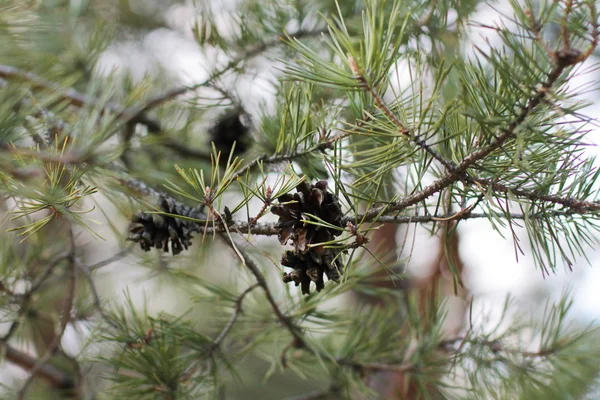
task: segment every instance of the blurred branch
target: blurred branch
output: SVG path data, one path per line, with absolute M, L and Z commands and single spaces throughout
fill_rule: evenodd
M 511 348 L 504 346 L 500 340 L 490 340 L 465 337 L 458 337 L 445 340 L 439 343 L 439 347 L 455 353 L 459 353 L 466 343 L 473 346 L 481 346 L 486 348 L 493 354 L 504 353 L 513 355 L 517 355 L 523 358 L 536 358 L 540 357 L 543 358 L 548 357 L 556 353 L 560 349 L 553 347 L 543 347 L 536 351 L 528 351 L 519 349 Z M 459 345 L 457 349 L 452 348 L 457 344 Z
M 116 328 L 116 326 L 112 320 L 108 316 L 105 312 L 102 306 L 101 302 L 92 274 L 92 270 L 90 266 L 78 265 L 81 270 L 86 278 L 91 292 L 95 307 L 98 312 L 103 320 L 110 325 Z M 116 258 L 114 256 L 110 258 Z
M 69 261 L 67 278 L 68 280 L 68 285 L 65 296 L 63 300 L 62 315 L 60 321 L 59 333 L 55 335 L 49 344 L 45 353 L 30 370 L 30 375 L 16 397 L 19 400 L 24 400 L 27 390 L 40 370 L 49 362 L 60 343 L 67 326 L 71 318 L 71 312 L 73 307 L 75 295 L 76 276 L 75 243 L 74 234 L 71 226 L 70 229 L 70 242 L 71 250 L 67 257 Z
M 95 98 L 83 94 L 71 88 L 65 88 L 55 83 L 47 81 L 35 74 L 6 65 L 0 65 L 0 77 L 8 80 L 28 82 L 32 88 L 38 90 L 43 89 L 52 91 L 58 94 L 57 101 L 66 101 L 73 106 L 80 108 L 86 106 L 92 106 L 100 108 L 104 112 L 111 112 L 120 118 L 124 118 L 128 121 L 144 124 L 152 131 L 160 131 L 160 124 L 143 114 L 137 115 L 130 109 L 114 103 L 104 103 Z
M 23 319 L 22 316 L 28 312 L 29 312 L 28 305 L 32 297 L 41 287 L 45 285 L 48 280 L 59 263 L 70 255 L 67 253 L 63 253 L 48 261 L 46 266 L 44 269 L 31 284 L 30 288 L 22 295 L 17 295 L 11 292 L 5 287 L 4 283 L 0 280 L 0 288 L 16 299 L 19 307 L 18 316 L 13 322 L 8 331 L 0 341 L 0 343 L 7 343 L 12 336 L 17 331 L 21 324 Z
M 16 349 L 9 345 L 4 345 L 4 353 L 7 360 L 12 363 L 22 368 L 27 371 L 33 371 L 38 364 L 39 366 L 37 373 L 40 377 L 46 380 L 49 384 L 58 389 L 68 390 L 72 390 L 76 389 L 76 383 L 72 376 L 50 364 L 44 363 L 29 355 Z
M 323 152 L 327 149 L 332 148 L 334 143 L 347 137 L 350 134 L 341 134 L 327 139 L 301 151 L 288 154 L 269 156 L 265 154 L 260 155 L 251 162 L 240 169 L 233 174 L 231 179 L 233 181 L 261 163 L 268 164 L 275 164 L 287 161 L 291 161 L 297 158 L 311 154 L 315 152 Z
M 118 253 L 106 259 L 85 267 L 85 268 L 91 272 L 93 272 L 98 269 L 109 265 L 123 258 L 130 253 L 131 249 L 132 246 L 126 246 L 128 247 L 122 250 Z
M 286 397 L 285 400 L 318 400 L 330 398 L 332 396 L 339 396 L 339 389 L 337 385 L 332 385 L 326 389 L 320 390 L 316 390 L 303 394 L 296 396 L 290 397 Z
M 217 349 L 228 334 L 242 312 L 242 303 L 246 295 L 248 294 L 256 288 L 260 286 L 258 283 L 252 285 L 242 292 L 238 297 L 235 302 L 235 308 L 233 313 L 230 319 L 225 326 L 221 332 L 214 341 L 211 346 L 209 350 L 209 355 L 216 349 Z
M 98 107 L 104 112 L 111 112 L 118 118 L 122 119 L 125 124 L 131 127 L 131 123 L 137 123 L 147 126 L 149 133 L 157 133 L 163 130 L 161 123 L 147 115 L 148 111 L 164 103 L 182 95 L 212 84 L 212 82 L 235 68 L 242 62 L 257 56 L 263 52 L 282 43 L 280 37 L 262 43 L 232 59 L 227 65 L 215 72 L 206 80 L 198 84 L 176 88 L 151 98 L 142 106 L 128 108 L 114 103 L 102 103 L 97 99 L 83 94 L 71 88 L 65 88 L 55 83 L 47 81 L 35 74 L 6 65 L 0 65 L 0 78 L 11 80 L 24 81 L 30 83 L 33 89 L 44 89 L 53 91 L 59 94 L 58 101 L 66 101 L 76 107 L 81 108 L 87 105 Z M 163 145 L 183 157 L 211 161 L 210 154 L 203 151 L 191 148 L 186 144 L 180 143 L 162 134 L 163 138 Z M 312 31 L 300 30 L 294 33 L 284 33 L 284 35 L 298 38 L 316 36 L 327 33 L 326 28 Z
M 223 341 L 229 333 L 242 311 L 242 303 L 247 294 L 248 294 L 255 289 L 260 286 L 259 283 L 255 283 L 243 291 L 236 299 L 234 311 L 229 320 L 225 326 L 209 347 L 207 353 L 202 355 L 202 359 L 199 361 L 212 361 L 212 357 L 214 353 L 220 346 Z M 198 368 L 198 364 L 192 366 L 188 372 L 184 376 L 183 381 L 189 379 Z
M 215 80 L 237 67 L 241 62 L 250 60 L 265 51 L 281 44 L 281 38 L 279 38 L 263 42 L 248 50 L 242 53 L 228 62 L 224 67 L 211 74 L 211 76 L 204 81 L 197 84 L 172 89 L 167 91 L 148 100 L 145 105 L 140 108 L 138 112 L 134 114 L 132 121 L 137 116 L 141 115 L 158 106 L 175 98 L 198 89 L 209 85 Z M 327 33 L 327 29 L 321 29 L 312 31 L 300 30 L 294 33 L 284 33 L 283 36 L 287 36 L 295 38 L 301 38 L 305 37 L 316 36 Z

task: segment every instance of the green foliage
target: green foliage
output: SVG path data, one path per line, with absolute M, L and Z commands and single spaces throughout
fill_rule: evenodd
M 476 47 L 468 30 L 481 2 L 445 0 L 287 1 L 240 0 L 234 8 L 211 2 L 153 2 L 156 12 L 142 15 L 139 0 L 0 2 L 0 195 L 3 215 L 0 248 L 0 340 L 2 358 L 28 372 L 25 380 L 0 381 L 7 397 L 135 399 L 259 398 L 582 398 L 597 387 L 598 336 L 594 327 L 573 323 L 569 294 L 539 313 L 524 313 L 522 304 L 508 300 L 496 322 L 473 310 L 475 288 L 463 287 L 463 249 L 459 234 L 466 220 L 479 218 L 514 243 L 516 256 L 529 255 L 543 275 L 574 267 L 598 243 L 599 169 L 587 150 L 593 119 L 583 114 L 586 105 L 574 80 L 592 72 L 600 34 L 597 1 L 510 1 L 513 10 L 496 25 L 478 24 L 491 38 Z M 178 85 L 167 58 L 107 71 L 104 58 L 151 48 L 149 40 L 177 30 L 174 20 L 194 12 L 181 39 L 207 56 L 207 79 L 194 85 Z M 424 227 L 439 243 L 431 275 L 419 278 L 402 272 L 418 247 L 397 240 L 391 224 Z M 226 146 L 210 135 L 213 116 L 239 114 L 245 137 L 229 132 Z M 109 294 L 115 283 L 127 283 L 154 285 L 144 307 L 138 307 L 132 284 L 122 300 Z M 451 313 L 450 294 L 467 304 L 458 318 Z M 255 90 L 266 93 L 258 108 L 246 95 Z M 294 266 L 285 263 L 289 243 L 294 243 Z M 89 264 L 94 249 L 106 258 Z M 124 242 L 140 242 L 147 255 Z M 302 283 L 302 292 L 280 281 Z M 107 254 L 112 242 L 119 245 L 116 255 Z

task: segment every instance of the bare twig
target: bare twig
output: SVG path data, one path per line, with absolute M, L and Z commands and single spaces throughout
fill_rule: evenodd
M 70 228 L 71 250 L 68 258 L 69 262 L 68 273 L 68 278 L 69 282 L 66 295 L 63 301 L 62 314 L 60 321 L 60 326 L 58 334 L 55 335 L 49 344 L 45 353 L 33 367 L 30 371 L 30 375 L 17 395 L 17 400 L 23 400 L 29 386 L 30 386 L 38 372 L 49 362 L 60 342 L 71 317 L 71 312 L 73 305 L 75 294 L 76 276 L 75 271 L 76 267 L 75 252 L 75 242 L 72 228 Z
M 117 325 L 106 315 L 102 306 L 101 302 L 94 280 L 93 280 L 91 267 L 83 265 L 79 265 L 79 267 L 88 281 L 88 285 L 94 301 L 94 305 L 96 309 L 104 321 L 110 325 L 117 329 Z
M 130 253 L 132 245 L 127 247 L 116 254 L 104 260 L 98 262 L 94 264 L 87 266 L 82 266 L 90 272 L 94 272 L 96 270 L 109 265 L 123 258 Z
M 209 355 L 216 349 L 217 349 L 228 334 L 242 312 L 242 303 L 246 295 L 248 294 L 256 288 L 260 286 L 258 283 L 252 285 L 242 292 L 238 297 L 235 303 L 235 308 L 233 313 L 231 317 L 223 329 L 214 341 L 211 346 L 209 350 Z
M 20 351 L 9 345 L 4 345 L 4 353 L 7 360 L 12 363 L 22 368 L 27 371 L 32 371 L 38 365 L 40 366 L 36 374 L 45 380 L 54 387 L 61 389 L 68 390 L 76 389 L 76 383 L 71 375 L 61 370 L 50 364 L 42 363 L 35 358 L 25 353 Z
M 144 106 L 140 108 L 134 116 L 142 115 L 151 109 L 185 94 L 207 86 L 219 78 L 235 68 L 241 63 L 257 56 L 267 50 L 281 44 L 282 40 L 278 38 L 261 43 L 250 49 L 245 51 L 241 54 L 231 60 L 223 67 L 215 72 L 208 78 L 204 81 L 197 84 L 172 89 L 167 91 L 148 100 Z M 327 32 L 326 28 L 312 31 L 300 30 L 294 33 L 284 33 L 284 36 L 297 38 L 313 36 L 318 36 Z
M 303 348 L 310 349 L 308 346 L 306 341 L 303 336 L 301 329 L 287 316 L 282 312 L 273 296 L 264 276 L 257 264 L 247 255 L 243 249 L 238 249 L 228 235 L 221 233 L 220 236 L 230 247 L 244 258 L 245 264 L 254 276 L 258 284 L 264 291 L 268 301 L 280 322 L 288 329 L 294 340 L 294 344 L 296 348 Z

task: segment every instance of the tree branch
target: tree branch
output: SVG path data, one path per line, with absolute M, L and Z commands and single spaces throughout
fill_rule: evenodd
M 69 262 L 68 273 L 68 279 L 69 281 L 67 291 L 63 301 L 62 314 L 60 321 L 60 326 L 59 331 L 48 345 L 46 352 L 37 362 L 30 371 L 30 375 L 17 395 L 17 400 L 24 400 L 28 388 L 31 384 L 38 373 L 50 360 L 58 347 L 71 317 L 71 311 L 73 307 L 75 294 L 76 276 L 75 271 L 76 265 L 75 254 L 75 241 L 72 227 L 70 227 L 70 242 L 71 249 L 68 258 Z
M 120 118 L 124 118 L 128 121 L 144 124 L 152 131 L 160 131 L 160 125 L 155 121 L 142 114 L 133 113 L 133 109 L 124 107 L 114 103 L 102 103 L 97 99 L 83 94 L 71 88 L 65 88 L 55 83 L 47 81 L 33 73 L 24 71 L 7 65 L 0 65 L 0 78 L 16 81 L 28 82 L 35 90 L 45 89 L 57 93 L 57 101 L 65 101 L 77 108 L 82 108 L 87 105 L 98 107 L 104 112 L 111 112 Z
M 212 74 L 204 81 L 194 85 L 176 88 L 169 90 L 164 93 L 151 98 L 143 106 L 136 106 L 127 108 L 112 102 L 102 103 L 97 99 L 83 94 L 71 88 L 65 88 L 55 83 L 47 81 L 35 74 L 6 65 L 0 65 L 0 78 L 29 82 L 34 89 L 47 89 L 59 94 L 58 101 L 66 101 L 73 106 L 80 108 L 89 105 L 101 108 L 102 112 L 111 112 L 118 118 L 122 119 L 124 124 L 137 123 L 145 125 L 150 133 L 157 133 L 163 130 L 160 122 L 148 116 L 147 112 L 156 107 L 179 96 L 209 85 L 215 80 L 232 70 L 242 62 L 257 56 L 263 52 L 282 43 L 280 37 L 276 39 L 266 41 L 232 59 L 227 65 Z M 168 137 L 164 137 L 163 145 L 183 157 L 210 161 L 210 154 L 191 148 Z M 294 33 L 284 33 L 283 35 L 297 38 L 315 36 L 327 33 L 325 28 L 312 31 L 300 30 Z
M 4 348 L 5 356 L 8 361 L 18 366 L 27 371 L 32 371 L 38 365 L 40 365 L 37 374 L 51 385 L 59 389 L 70 390 L 76 389 L 76 383 L 71 375 L 61 370 L 50 364 L 42 363 L 35 358 L 25 353 L 20 351 L 9 345 L 5 345 Z
M 294 340 L 294 347 L 299 348 L 304 348 L 310 350 L 304 338 L 300 328 L 294 324 L 292 320 L 282 312 L 273 296 L 264 276 L 255 262 L 246 254 L 245 250 L 236 247 L 232 239 L 226 234 L 221 233 L 220 236 L 236 253 L 242 257 L 244 263 L 254 276 L 258 284 L 264 291 L 268 301 L 280 322 L 285 326 L 292 336 Z
M 448 171 L 445 175 L 420 191 L 404 198 L 383 206 L 372 208 L 364 213 L 357 215 L 357 220 L 363 222 L 375 220 L 378 216 L 402 210 L 410 206 L 418 203 L 449 186 L 462 178 L 467 170 L 475 164 L 500 148 L 506 141 L 514 136 L 516 130 L 542 101 L 557 81 L 566 68 L 583 61 L 580 57 L 574 55 L 575 49 L 564 49 L 556 52 L 556 64 L 549 74 L 547 80 L 543 83 L 533 96 L 521 110 L 515 119 L 506 127 L 501 129 L 499 134 L 490 144 L 472 152 L 463 159 L 459 164 L 452 168 L 452 164 L 444 163 Z M 422 148 L 431 154 L 429 145 Z
M 235 308 L 233 313 L 230 319 L 217 337 L 212 344 L 209 350 L 209 357 L 215 349 L 217 349 L 228 334 L 242 312 L 242 303 L 246 295 L 248 294 L 256 288 L 260 286 L 258 282 L 257 284 L 252 285 L 242 292 L 238 297 L 235 303 Z
M 290 397 L 286 397 L 285 400 L 319 400 L 326 399 L 330 398 L 335 395 L 339 396 L 340 388 L 336 385 L 331 385 L 327 388 L 322 390 L 315 390 L 310 392 L 295 396 Z
M 287 161 L 291 161 L 297 158 L 305 156 L 318 151 L 322 152 L 328 149 L 332 148 L 333 144 L 349 136 L 349 134 L 341 134 L 327 139 L 303 150 L 289 154 L 286 154 L 269 156 L 265 154 L 259 156 L 249 163 L 234 173 L 230 179 L 233 181 L 261 163 L 268 164 L 276 164 Z
M 242 53 L 228 62 L 224 67 L 215 72 L 203 82 L 189 86 L 184 86 L 168 90 L 164 93 L 156 96 L 148 100 L 144 106 L 140 108 L 136 115 L 145 113 L 151 109 L 156 107 L 175 98 L 203 87 L 207 86 L 217 79 L 233 69 L 243 61 L 247 61 L 257 56 L 267 50 L 281 44 L 281 37 L 261 43 L 250 49 Z M 300 30 L 294 33 L 284 33 L 283 36 L 287 36 L 297 38 L 316 36 L 327 33 L 326 28 L 312 31 Z

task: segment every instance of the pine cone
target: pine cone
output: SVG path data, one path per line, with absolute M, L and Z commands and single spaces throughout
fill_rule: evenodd
M 198 232 L 198 224 L 191 221 L 185 220 L 162 214 L 140 212 L 132 218 L 133 225 L 130 230 L 133 235 L 128 239 L 140 244 L 141 248 L 145 251 L 149 251 L 153 247 L 162 249 L 165 252 L 169 252 L 169 241 L 171 244 L 170 248 L 173 255 L 179 254 L 183 249 L 187 249 L 191 242 L 193 232 Z M 177 203 L 175 199 L 162 196 L 159 200 L 159 209 L 165 213 L 199 219 L 204 217 L 199 208 L 194 208 Z
M 315 234 L 320 231 L 324 231 L 328 233 L 326 240 L 321 240 L 317 242 L 328 241 L 341 234 L 341 230 L 305 223 L 301 221 L 311 219 L 305 214 L 311 214 L 332 225 L 343 227 L 341 222 L 343 215 L 337 196 L 327 191 L 327 181 L 318 181 L 313 186 L 305 182 L 300 183 L 296 189 L 298 193 L 282 195 L 279 199 L 279 205 L 272 207 L 271 212 L 280 217 L 278 223 L 280 229 L 278 237 L 283 246 L 290 240 L 297 251 L 305 251 L 308 244 L 314 243 Z
M 328 242 L 341 234 L 341 230 L 311 224 L 307 224 L 301 221 L 311 219 L 305 214 L 311 214 L 332 225 L 342 227 L 342 220 L 343 214 L 337 196 L 327 191 L 327 181 L 319 181 L 312 185 L 305 182 L 300 183 L 296 189 L 297 193 L 284 195 L 279 198 L 280 205 L 272 207 L 271 211 L 280 217 L 278 223 L 280 244 L 285 245 L 290 239 L 294 247 L 294 251 L 287 251 L 282 258 L 282 265 L 293 269 L 292 273 L 284 273 L 283 278 L 284 282 L 295 282 L 296 286 L 301 285 L 302 294 L 309 294 L 310 281 L 314 281 L 318 292 L 324 287 L 324 274 L 330 280 L 338 282 L 342 269 L 342 263 L 338 255 L 341 250 L 328 248 L 322 246 L 308 247 L 309 244 Z
M 221 161 L 226 163 L 233 145 L 235 141 L 234 155 L 239 155 L 243 153 L 247 150 L 249 139 L 249 127 L 244 124 L 243 118 L 249 115 L 241 108 L 236 108 L 226 112 L 220 116 L 215 124 L 209 131 L 210 139 L 214 144 L 217 151 L 221 152 Z
M 325 248 L 319 246 L 317 251 L 312 251 L 305 253 L 294 251 L 286 251 L 282 257 L 281 262 L 285 267 L 292 268 L 292 273 L 283 273 L 283 280 L 285 283 L 294 282 L 296 286 L 301 285 L 301 290 L 303 294 L 310 294 L 310 281 L 315 282 L 317 292 L 324 288 L 324 274 L 328 279 L 339 283 L 339 279 L 342 273 L 342 264 L 339 258 L 335 258 L 339 251 L 335 249 Z

